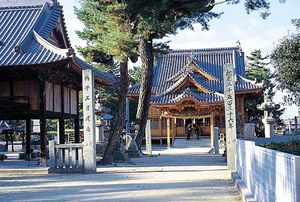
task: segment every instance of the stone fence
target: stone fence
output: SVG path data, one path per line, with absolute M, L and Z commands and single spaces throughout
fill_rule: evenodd
M 74 173 L 83 172 L 84 167 L 83 156 L 83 149 L 84 145 L 79 143 L 73 144 L 54 144 L 54 141 L 50 141 L 49 144 L 49 165 L 51 169 L 51 171 L 58 173 Z
M 236 158 L 237 164 L 235 176 L 236 180 L 240 181 L 238 186 L 243 186 L 248 194 L 243 193 L 247 201 L 252 200 L 262 202 L 284 202 L 300 202 L 300 157 L 298 156 L 256 146 L 254 141 L 237 140 L 237 151 Z

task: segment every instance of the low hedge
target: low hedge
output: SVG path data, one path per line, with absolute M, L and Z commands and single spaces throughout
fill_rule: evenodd
M 291 154 L 300 156 L 300 141 L 290 141 L 292 142 L 276 143 L 272 143 L 264 145 L 262 146 L 269 149 L 277 150 L 282 152 L 289 153 Z

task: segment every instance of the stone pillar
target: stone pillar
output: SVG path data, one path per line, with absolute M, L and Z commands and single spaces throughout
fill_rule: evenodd
M 31 119 L 26 119 L 26 160 L 30 160 L 31 158 Z
M 130 105 L 129 104 L 129 100 L 127 96 L 126 98 L 126 112 L 125 110 L 126 116 L 125 120 L 126 126 L 125 124 L 126 132 L 126 133 L 130 133 L 130 118 L 129 109 Z
M 265 138 L 270 138 L 274 136 L 274 127 L 275 119 L 271 117 L 267 117 L 269 118 L 265 118 L 263 121 L 265 126 Z
M 295 134 L 297 134 L 298 128 L 297 116 L 295 116 L 294 121 L 295 119 L 294 123 L 295 121 Z
M 49 142 L 49 163 L 48 163 L 50 167 L 54 167 L 55 165 L 54 166 L 55 162 L 55 144 L 53 140 L 52 140 L 50 141 Z
M 153 154 L 152 153 L 152 149 L 151 134 L 151 121 L 152 120 L 148 119 L 146 125 L 145 135 L 146 145 L 146 153 L 149 155 Z
M 84 172 L 87 173 L 95 173 L 96 171 L 96 148 L 95 125 L 95 109 L 94 86 L 94 76 L 92 70 L 88 69 L 82 71 L 83 93 L 83 109 L 84 131 L 84 143 L 83 141 L 84 146 L 83 150 L 84 164 Z
M 289 121 L 288 126 L 289 134 L 291 134 L 292 130 L 292 124 L 290 120 Z
M 169 148 L 171 145 L 171 135 L 170 132 L 171 134 L 170 125 L 170 117 L 167 117 L 167 147 Z
M 210 130 L 211 144 L 211 148 L 215 147 L 214 146 L 214 124 L 215 126 L 214 121 L 214 114 L 213 111 L 210 115 Z
M 214 127 L 214 136 L 213 134 L 214 138 L 214 152 L 215 154 L 219 154 L 219 128 L 218 127 Z
M 236 168 L 236 139 L 237 135 L 236 120 L 236 115 L 235 94 L 235 84 L 234 69 L 233 64 L 225 64 L 223 69 L 224 81 L 224 98 L 225 112 L 226 134 L 226 140 L 227 164 L 228 170 L 234 171 Z M 233 55 L 235 55 L 235 52 L 233 52 Z

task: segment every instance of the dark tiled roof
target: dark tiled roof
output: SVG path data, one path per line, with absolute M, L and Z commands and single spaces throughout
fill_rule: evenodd
M 236 75 L 236 84 L 235 89 L 237 92 L 241 91 L 245 91 L 262 88 L 261 86 L 244 79 L 245 73 L 244 53 L 237 47 L 230 47 L 228 48 L 216 48 L 208 49 L 186 50 L 171 50 L 167 55 L 157 55 L 157 64 L 155 67 L 153 80 L 152 93 L 159 97 L 158 100 L 165 99 L 172 99 L 182 92 L 177 92 L 177 88 L 187 77 L 198 86 L 204 89 L 208 94 L 216 92 L 222 94 L 224 93 L 223 72 L 223 64 L 230 63 L 234 64 Z M 139 93 L 139 84 L 132 86 L 128 92 L 134 94 Z M 157 99 L 153 96 L 153 102 Z
M 152 103 L 155 104 L 170 104 L 180 102 L 182 99 L 187 98 L 191 98 L 199 102 L 208 103 L 213 103 L 223 101 L 223 97 L 217 94 L 213 93 L 204 93 L 197 91 L 191 90 L 190 88 L 186 88 L 183 92 L 179 93 L 173 93 L 163 94 L 158 96 L 154 96 L 152 99 Z
M 82 61 L 78 62 L 79 59 L 75 56 L 66 32 L 62 10 L 62 6 L 57 3 L 52 4 L 44 0 L 36 1 L 25 0 L 22 7 L 20 4 L 15 6 L 11 3 L 3 3 L 0 7 L 0 67 L 8 67 L 24 65 L 34 65 L 50 63 L 65 60 L 72 60 L 83 69 L 86 69 L 89 65 Z M 54 28 L 60 19 L 64 29 L 66 48 L 64 49 L 60 48 L 52 44 L 48 39 Z M 113 77 L 107 74 L 98 71 L 94 71 L 97 77 L 101 77 L 102 80 L 111 80 L 107 82 L 113 82 Z M 25 5 L 27 1 L 30 5 Z M 4 0 L 0 0 L 1 3 Z

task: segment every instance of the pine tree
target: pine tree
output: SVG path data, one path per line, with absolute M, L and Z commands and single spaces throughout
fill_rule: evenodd
M 111 0 L 113 1 L 105 0 L 101 1 L 93 0 L 87 0 L 82 2 L 80 9 L 76 9 L 76 13 L 78 17 L 85 25 L 84 31 L 77 32 L 80 38 L 87 40 L 87 46 L 79 48 L 79 50 L 86 58 L 90 58 L 93 62 L 105 62 L 110 60 L 111 58 L 118 61 L 120 75 L 119 84 L 118 112 L 117 123 L 115 129 L 109 139 L 102 162 L 106 164 L 113 162 L 115 148 L 120 138 L 120 136 L 123 132 L 125 121 L 125 107 L 128 88 L 128 61 L 129 57 L 135 63 L 137 56 L 136 41 L 132 32 L 130 17 L 128 14 L 127 5 L 122 2 Z
M 246 76 L 248 79 L 255 80 L 259 83 L 263 83 L 263 90 L 269 89 L 270 96 L 274 98 L 276 86 L 273 81 L 273 76 L 270 71 L 268 67 L 269 63 L 269 56 L 262 56 L 261 49 L 256 49 L 251 52 L 249 57 L 247 55 L 247 63 Z M 264 115 L 263 111 L 259 110 L 256 106 L 264 102 L 264 96 L 258 96 L 251 99 L 246 99 L 245 103 L 245 107 L 248 115 L 249 121 L 256 124 L 256 132 L 257 136 L 264 136 L 264 126 L 262 122 L 263 115 Z M 274 117 L 277 125 L 282 125 L 282 122 L 280 118 L 284 111 L 284 109 L 280 109 L 273 112 Z

